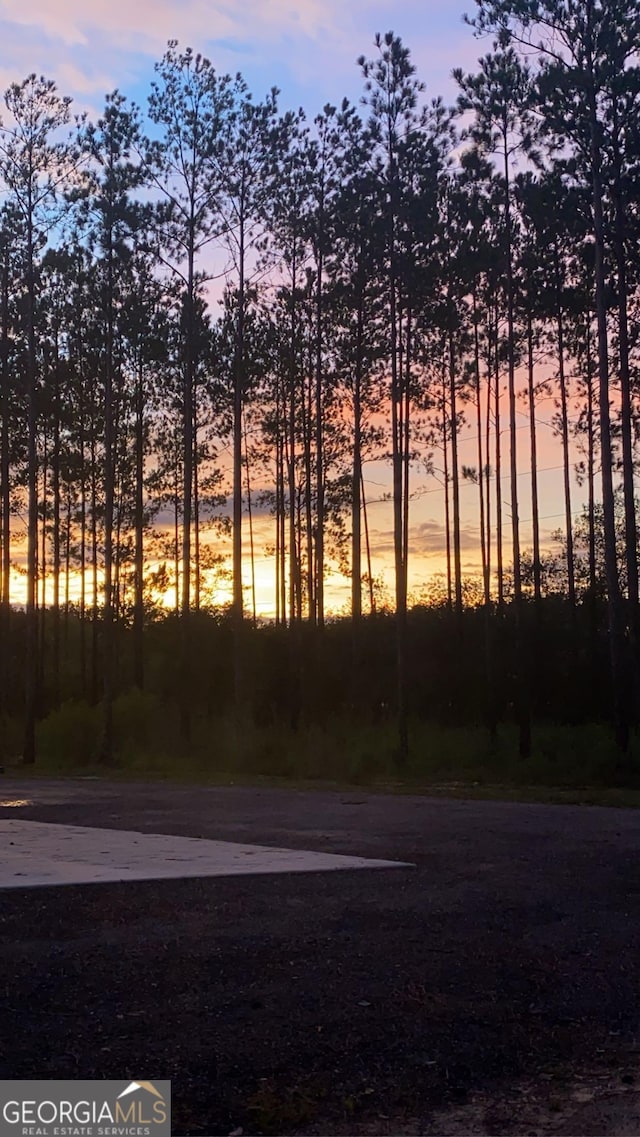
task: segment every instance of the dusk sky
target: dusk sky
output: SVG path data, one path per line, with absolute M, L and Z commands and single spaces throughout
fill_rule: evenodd
M 311 113 L 346 94 L 356 99 L 362 89 L 356 61 L 359 54 L 369 52 L 375 32 L 392 29 L 408 43 L 430 94 L 452 95 L 450 75 L 453 66 L 472 67 L 480 49 L 463 20 L 464 11 L 473 11 L 473 0 L 455 0 L 449 5 L 437 0 L 405 0 L 401 6 L 385 0 L 250 0 L 240 3 L 205 0 L 19 0 L 0 0 L 0 34 L 3 46 L 0 73 L 2 84 L 35 70 L 56 78 L 62 89 L 85 102 L 99 104 L 103 94 L 116 86 L 143 101 L 154 60 L 161 55 L 168 39 L 175 38 L 208 56 L 219 71 L 241 71 L 256 94 L 275 85 L 281 87 L 285 106 L 303 106 Z
M 154 62 L 162 56 L 170 37 L 207 55 L 219 72 L 241 72 L 256 98 L 275 85 L 281 89 L 281 109 L 303 107 L 311 119 L 328 102 L 338 103 L 344 95 L 357 102 L 362 94 L 362 78 L 356 60 L 360 54 L 372 55 L 374 34 L 392 29 L 409 45 L 428 99 L 440 95 L 453 103 L 457 90 L 450 73 L 456 65 L 473 72 L 478 57 L 491 48 L 490 40 L 477 41 L 463 21 L 464 12 L 474 14 L 474 0 L 406 0 L 400 5 L 383 0 L 246 0 L 241 5 L 210 0 L 47 0 L 0 0 L 0 81 L 3 87 L 35 70 L 55 79 L 62 93 L 74 96 L 77 107 L 99 115 L 105 94 L 117 87 L 145 108 Z M 409 571 L 410 588 L 417 594 L 431 575 L 444 569 L 444 495 L 437 479 L 416 468 L 413 475 L 412 535 Z M 541 403 L 538 416 L 540 427 L 539 454 L 542 531 L 547 541 L 562 520 L 558 445 L 548 424 L 554 407 L 550 401 Z M 392 518 L 389 503 L 381 500 L 389 486 L 389 468 L 379 463 L 365 471 L 375 569 L 392 586 Z M 466 572 L 479 572 L 479 536 L 476 489 L 468 482 L 462 486 L 463 556 Z M 257 537 L 262 559 L 259 573 L 260 609 L 266 613 L 272 607 L 273 567 L 263 544 L 272 540 L 270 517 L 257 518 Z M 526 404 L 520 404 L 522 533 L 525 548 L 531 540 Z M 460 462 L 475 465 L 475 428 L 466 426 Z M 336 576 L 328 586 L 336 608 L 347 602 L 349 582 Z M 508 509 L 505 505 L 505 541 L 509 542 Z M 575 509 L 578 513 L 582 494 L 575 486 Z

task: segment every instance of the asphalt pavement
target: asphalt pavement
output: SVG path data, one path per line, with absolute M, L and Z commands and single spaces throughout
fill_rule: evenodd
M 415 868 L 100 883 L 0 891 L 0 1078 L 172 1078 L 175 1135 L 347 1132 L 403 1133 L 428 1132 L 433 1112 L 480 1089 L 507 1087 L 519 1078 L 587 1063 L 624 1064 L 640 1047 L 640 813 L 603 808 L 453 801 L 405 795 L 120 783 L 1 778 L 0 818 L 186 836 L 407 862 Z

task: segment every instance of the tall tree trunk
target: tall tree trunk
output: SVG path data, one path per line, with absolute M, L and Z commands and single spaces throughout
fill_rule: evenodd
M 296 518 L 297 510 L 296 465 L 296 419 L 297 403 L 296 398 L 297 354 L 296 290 L 297 286 L 296 264 L 295 257 L 292 266 L 292 291 L 290 321 L 290 352 L 288 386 L 288 436 L 286 440 L 288 445 L 288 483 L 289 505 L 289 605 L 290 621 L 293 625 L 297 621 L 299 588 L 299 571 L 298 542 Z
M 301 582 L 299 532 L 299 503 L 296 480 L 296 451 L 297 405 L 296 392 L 298 364 L 298 325 L 296 317 L 297 289 L 297 260 L 295 253 L 292 259 L 288 391 L 288 437 L 284 437 L 288 447 L 289 540 L 290 589 L 289 612 L 290 629 L 289 648 L 290 723 L 294 732 L 298 729 L 301 710 L 301 696 L 299 630 L 301 614 Z
M 0 632 L 0 709 L 4 708 L 6 698 L 9 674 L 10 640 L 10 578 L 11 560 L 10 493 L 10 400 L 9 385 L 10 381 L 9 366 L 9 248 L 6 244 L 3 251 L 2 282 L 1 378 L 2 382 L 0 445 L 0 476 L 2 499 L 2 584 L 0 599 L 1 624 Z
M 193 409 L 193 549 L 193 607 L 196 612 L 200 612 L 201 600 L 201 592 L 202 576 L 201 572 L 200 509 L 200 463 L 197 414 L 197 390 L 194 388 Z
M 405 605 L 407 601 L 408 579 L 410 488 L 410 451 L 411 439 L 410 432 L 411 410 L 411 364 L 413 344 L 412 339 L 412 309 L 408 307 L 406 317 L 405 350 L 405 376 L 403 388 L 402 443 L 403 455 L 403 567 L 405 582 Z
M 508 140 L 507 128 L 505 125 L 504 146 L 505 206 L 504 211 L 506 242 L 507 314 L 508 382 L 510 447 L 510 477 L 512 524 L 512 543 L 514 594 L 516 609 L 516 622 L 520 619 L 521 590 L 521 577 L 518 486 L 516 383 L 515 378 L 516 364 L 515 341 L 515 297 L 513 267 L 513 247 Z
M 45 691 L 45 666 L 47 622 L 47 581 L 48 575 L 47 552 L 48 522 L 48 466 L 49 456 L 48 445 L 47 422 L 45 417 L 43 424 L 42 437 L 42 522 L 40 536 L 40 555 L 38 568 L 39 578 L 41 584 L 39 614 L 38 682 L 38 688 L 41 699 Z
M 476 286 L 474 281 L 473 296 L 474 359 L 474 372 L 476 411 L 477 446 L 480 531 L 481 557 L 484 597 L 485 605 L 490 604 L 490 581 L 488 568 L 484 483 L 484 465 L 482 413 L 480 350 L 477 304 Z
M 183 421 L 182 542 L 182 585 L 180 609 L 182 668 L 182 676 L 179 703 L 180 731 L 183 743 L 188 746 L 191 741 L 190 685 L 188 679 L 192 666 L 190 624 L 191 602 L 191 549 L 193 474 L 193 425 L 195 356 L 195 225 L 192 211 L 189 227 L 187 267 L 185 350 L 183 381 Z
M 309 359 L 309 380 L 307 385 L 303 380 L 302 414 L 302 428 L 303 434 L 305 479 L 304 498 L 306 550 L 307 611 L 310 624 L 316 623 L 315 593 L 315 574 L 316 568 L 314 544 L 312 490 L 313 483 L 312 440 L 314 396 L 313 389 L 313 358 Z
M 37 395 L 37 371 L 35 314 L 36 292 L 35 269 L 35 238 L 33 222 L 32 181 L 30 177 L 28 187 L 27 218 L 27 286 L 26 309 L 27 335 L 27 402 L 28 424 L 27 459 L 28 501 L 27 574 L 25 676 L 25 727 L 23 751 L 24 764 L 34 764 L 36 759 L 35 731 L 38 699 L 38 673 L 39 667 L 37 633 L 38 629 L 37 618 L 38 524 Z
M 538 468 L 537 449 L 537 429 L 536 416 L 533 323 L 530 310 L 527 314 L 527 362 L 530 444 L 531 484 L 533 541 L 533 560 L 534 600 L 538 606 L 541 601 L 541 556 L 539 510 Z
M 504 154 L 506 253 L 508 348 L 508 377 L 510 444 L 510 468 L 514 597 L 514 673 L 516 689 L 515 698 L 519 735 L 519 753 L 521 758 L 528 759 L 531 751 L 531 728 L 529 704 L 529 692 L 530 686 L 527 675 L 527 656 L 523 642 L 523 616 L 520 547 L 517 440 L 515 313 L 515 295 L 513 265 L 513 242 L 508 139 L 508 124 L 505 119 L 503 130 Z
M 242 470 L 243 460 L 243 412 L 245 377 L 244 371 L 245 337 L 245 187 L 244 183 L 245 169 L 243 164 L 238 241 L 239 271 L 238 294 L 238 311 L 234 357 L 233 394 L 233 610 L 233 642 L 234 698 L 236 714 L 240 715 L 244 699 L 243 684 L 243 630 L 244 608 L 243 577 L 243 545 L 242 538 L 243 504 Z
M 69 634 L 70 607 L 71 550 L 72 516 L 71 484 L 68 480 L 66 488 L 66 499 L 65 504 L 66 508 L 65 525 L 65 580 L 64 603 L 64 632 L 65 652 L 68 652 Z
M 588 488 L 589 550 L 588 556 L 589 566 L 589 579 L 592 602 L 592 611 L 595 611 L 595 601 L 597 586 L 596 546 L 595 503 L 595 435 L 592 342 L 591 331 L 591 312 L 587 316 L 586 330 L 587 404 L 587 476 Z
M 499 337 L 498 315 L 496 307 L 495 336 L 495 354 L 494 358 L 495 380 L 494 394 L 495 398 L 494 411 L 495 439 L 495 482 L 496 504 L 497 579 L 498 591 L 498 609 L 501 615 L 504 610 L 504 574 L 503 551 L 503 520 L 502 497 L 501 432 L 501 403 L 500 380 Z
M 565 513 L 567 570 L 568 578 L 568 595 L 571 608 L 575 608 L 576 599 L 575 578 L 575 568 L 571 490 L 571 472 L 569 446 L 569 430 L 567 384 L 565 366 L 564 324 L 559 276 L 559 264 L 558 251 L 556 248 L 556 314 L 558 349 L 559 380 L 561 404 L 561 424 Z
M 95 404 L 92 402 L 90 431 L 91 525 L 92 588 L 92 624 L 91 647 L 91 704 L 96 705 L 98 701 L 99 612 L 98 557 L 98 517 L 97 494 L 97 469 Z
M 277 514 L 279 533 L 279 546 L 280 556 L 279 573 L 280 595 L 280 612 L 282 625 L 287 626 L 287 588 L 286 565 L 286 515 L 285 492 L 285 451 L 286 427 L 285 393 L 278 376 L 276 391 L 276 419 L 277 425 L 276 458 L 277 465 L 276 474 L 276 486 L 278 498 L 279 510 Z
M 116 441 L 114 417 L 114 263 L 113 234 L 110 228 L 107 235 L 107 253 L 106 329 L 104 384 L 104 483 L 105 503 L 104 526 L 104 592 L 102 637 L 103 641 L 103 717 L 100 750 L 101 761 L 108 765 L 113 763 L 114 753 L 113 712 L 114 690 L 114 617 L 113 540 L 116 455 Z
M 489 325 L 487 329 L 487 354 L 485 431 L 485 446 L 484 450 L 486 462 L 485 479 L 486 524 L 487 536 L 487 575 L 489 586 L 491 590 L 492 568 L 492 526 L 491 503 L 491 465 L 490 461 L 491 445 L 492 384 L 492 365 L 491 330 Z
M 244 457 L 246 472 L 247 510 L 248 515 L 250 546 L 251 588 L 252 596 L 252 616 L 253 626 L 257 627 L 257 606 L 256 585 L 255 552 L 253 518 L 252 493 L 250 471 L 250 459 L 246 423 L 243 415 Z
M 53 518 L 53 580 L 52 623 L 52 696 L 54 708 L 60 704 L 60 585 L 61 563 L 61 515 L 60 511 L 61 493 L 60 463 L 61 451 L 61 411 L 60 366 L 58 332 L 56 329 L 54 368 L 54 420 L 52 466 Z
M 275 465 L 274 475 L 275 487 L 275 616 L 276 626 L 280 625 L 282 617 L 281 600 L 281 555 L 280 538 L 281 528 L 280 524 L 281 508 L 280 482 L 281 460 L 280 424 L 279 419 L 279 400 L 276 386 L 276 400 Z
M 355 370 L 354 375 L 353 410 L 354 420 L 352 482 L 352 548 L 351 552 L 352 574 L 352 620 L 355 628 L 360 623 L 362 612 L 362 545 L 361 500 L 362 462 L 362 382 L 363 360 L 364 318 L 362 288 L 358 293 Z
M 84 411 L 81 399 L 79 412 L 81 425 L 80 430 L 80 571 L 81 575 L 80 584 L 80 664 L 81 690 L 83 699 L 87 698 L 86 622 L 87 598 L 86 576 L 87 568 L 86 559 L 87 523 L 86 480 L 85 460 Z
M 450 328 L 448 337 L 449 347 L 449 391 L 450 413 L 451 453 L 453 501 L 453 542 L 454 564 L 455 608 L 458 617 L 462 616 L 463 603 L 461 557 L 460 487 L 458 448 L 458 420 L 456 374 L 456 355 L 453 332 Z
M 609 378 L 609 349 L 608 342 L 605 259 L 606 251 L 598 112 L 593 63 L 592 45 L 587 43 L 587 88 L 591 155 L 592 199 L 595 247 L 595 283 L 598 336 L 598 356 L 601 462 L 605 560 L 608 601 L 609 635 L 614 726 L 617 747 L 623 756 L 628 752 L 630 736 L 630 670 L 626 665 L 624 617 L 618 574 L 613 476 Z M 587 12 L 587 24 L 590 37 L 593 21 L 593 0 L 586 0 Z
M 485 453 L 483 445 L 481 362 L 476 290 L 474 285 L 473 299 L 474 353 L 478 471 L 480 526 L 484 597 L 483 634 L 485 665 L 484 685 L 485 689 L 485 711 L 487 726 L 491 735 L 495 735 L 496 730 L 495 713 L 495 698 L 493 690 L 493 656 L 490 563 L 490 518 L 488 512 L 489 494 L 485 503 Z M 490 399 L 490 369 L 487 381 L 487 419 L 486 426 L 488 443 Z
M 315 605 L 317 626 L 322 630 L 325 620 L 324 578 L 325 566 L 325 544 L 324 540 L 325 508 L 324 435 L 323 392 L 323 282 L 324 263 L 322 247 L 320 247 L 317 263 L 316 313 L 315 374 L 315 434 L 316 456 L 316 526 Z M 324 212 L 321 206 L 320 213 L 320 225 L 322 230 L 324 222 Z
M 395 158 L 390 152 L 391 187 L 390 196 L 388 253 L 389 257 L 390 352 L 391 372 L 392 446 L 393 486 L 394 548 L 396 605 L 396 669 L 397 713 L 399 744 L 399 765 L 403 765 L 408 758 L 409 746 L 406 694 L 407 587 L 406 566 L 404 562 L 403 455 L 402 411 L 403 407 L 403 378 L 399 360 L 401 345 L 398 312 L 396 249 L 396 225 Z
M 79 311 L 76 335 L 76 370 L 78 381 L 79 472 L 80 492 L 80 623 L 79 629 L 81 690 L 83 699 L 87 698 L 86 620 L 87 596 L 86 580 L 87 564 L 87 495 L 85 417 L 83 357 L 82 316 Z M 68 566 L 67 566 L 65 586 L 68 578 Z
M 619 362 L 621 394 L 621 421 L 623 472 L 623 487 L 625 514 L 626 560 L 628 598 L 631 611 L 630 623 L 635 647 L 637 636 L 639 589 L 633 448 L 633 400 L 631 384 L 628 303 L 626 212 L 622 180 L 621 157 L 616 143 L 614 167 L 615 218 L 614 241 L 617 276 Z
M 451 539 L 450 494 L 449 487 L 450 483 L 449 462 L 449 433 L 448 426 L 449 416 L 447 406 L 447 381 L 448 367 L 446 358 L 443 354 L 441 404 L 442 426 L 443 464 L 444 488 L 445 526 L 446 560 L 447 602 L 449 610 L 453 611 L 453 580 Z
M 144 687 L 144 367 L 141 351 L 138 360 L 135 397 L 135 498 L 134 605 L 133 628 L 134 684 L 142 691 Z
M 364 526 L 368 582 L 369 590 L 369 599 L 370 615 L 375 615 L 376 611 L 375 588 L 374 583 L 371 546 L 368 519 L 368 512 L 363 471 L 361 469 L 361 490 L 363 522 Z

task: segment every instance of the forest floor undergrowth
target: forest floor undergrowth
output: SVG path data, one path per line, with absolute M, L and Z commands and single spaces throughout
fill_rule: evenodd
M 44 718 L 37 727 L 37 761 L 31 769 L 20 764 L 21 726 L 18 719 L 0 719 L 0 766 L 17 774 L 179 782 L 184 784 L 270 786 L 294 789 L 366 789 L 375 792 L 462 799 L 640 807 L 640 732 L 633 732 L 629 752 L 623 760 L 616 751 L 611 730 L 603 723 L 562 724 L 539 722 L 533 724 L 531 756 L 521 759 L 515 725 L 505 722 L 493 736 L 482 726 L 447 724 L 412 718 L 409 725 L 410 749 L 406 759 L 399 757 L 396 725 L 391 715 L 377 722 L 339 715 L 300 723 L 296 729 L 282 721 L 264 723 L 202 713 L 191 716 L 189 744 L 184 742 L 175 706 L 161 704 L 155 697 L 134 690 L 118 698 L 114 707 L 114 748 L 111 762 L 101 762 L 102 706 L 70 701 Z

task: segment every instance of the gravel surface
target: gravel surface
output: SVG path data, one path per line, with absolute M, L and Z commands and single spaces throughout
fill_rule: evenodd
M 434 1117 L 484 1093 L 500 1094 L 523 1078 L 552 1078 L 591 1063 L 622 1076 L 640 1047 L 640 813 L 598 808 L 484 803 L 370 794 L 115 784 L 90 780 L 49 781 L 1 779 L 0 817 L 184 835 L 414 862 L 414 869 L 135 882 L 0 891 L 0 1078 L 172 1078 L 175 1135 L 246 1133 L 433 1133 Z

